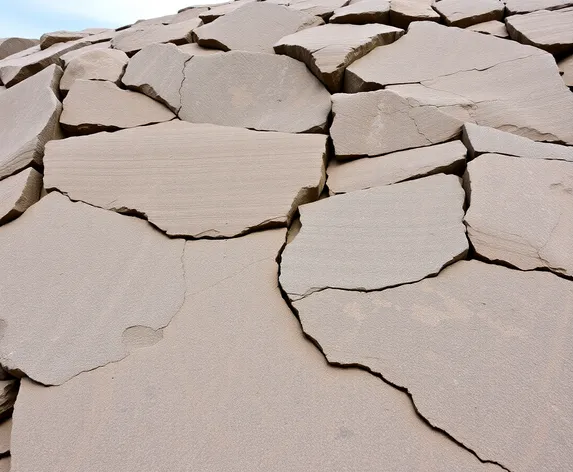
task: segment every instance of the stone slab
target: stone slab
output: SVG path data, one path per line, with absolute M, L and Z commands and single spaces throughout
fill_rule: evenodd
M 0 455 L 6 455 L 10 450 L 10 442 L 12 426 L 12 419 L 10 418 L 3 421 L 0 425 Z
M 361 0 L 356 2 L 352 2 L 348 5 L 335 10 L 329 19 L 329 23 L 369 24 L 374 23 L 378 23 L 389 24 L 390 12 L 390 0 Z
M 89 51 L 98 50 L 106 50 L 111 48 L 111 41 L 104 41 L 96 43 L 87 45 L 64 54 L 59 58 L 61 65 L 65 68 L 74 59 L 80 56 Z
M 573 6 L 573 1 L 569 0 L 504 0 L 508 14 L 511 15 L 528 13 L 539 10 L 555 10 L 567 7 Z
M 0 60 L 19 52 L 23 51 L 34 46 L 38 45 L 39 41 L 34 39 L 21 38 L 17 37 L 13 37 L 9 38 L 4 38 L 0 39 Z
M 312 15 L 319 16 L 326 21 L 331 17 L 334 11 L 349 4 L 351 0 L 287 0 L 286 5 L 287 3 L 290 8 L 305 12 Z
M 12 176 L 0 181 L 0 224 L 4 224 L 18 217 L 39 199 L 42 186 L 42 175 L 32 168 L 28 168 Z
M 85 37 L 89 34 L 84 32 L 80 32 L 66 31 L 61 30 L 43 34 L 40 38 L 40 48 L 44 50 L 55 44 L 78 40 Z
M 501 38 L 507 38 L 509 35 L 506 28 L 505 23 L 495 20 L 485 22 L 476 24 L 475 24 L 467 28 L 469 30 L 477 32 L 484 34 L 491 35 Z
M 390 24 L 403 29 L 407 29 L 412 22 L 424 21 L 435 22 L 440 22 L 440 15 L 432 8 L 433 4 L 433 0 L 391 0 L 390 7 Z
M 435 9 L 442 17 L 448 26 L 454 26 L 463 28 L 484 22 L 499 20 L 503 20 L 505 6 L 503 2 L 499 0 L 442 0 L 435 3 Z

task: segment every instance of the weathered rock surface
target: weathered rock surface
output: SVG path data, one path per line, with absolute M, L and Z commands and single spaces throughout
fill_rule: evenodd
M 72 60 L 90 51 L 99 50 L 107 50 L 111 48 L 111 41 L 97 42 L 99 43 L 90 44 L 81 48 L 73 50 L 62 55 L 59 59 L 62 66 L 66 68 Z
M 42 175 L 32 168 L 29 168 L 17 174 L 0 181 L 0 225 L 16 218 L 39 199 L 42 186 Z
M 195 43 L 187 43 L 189 44 L 178 45 L 177 47 L 179 50 L 192 56 L 199 55 L 210 55 L 222 53 L 224 51 L 213 49 L 204 48 Z
M 173 121 L 169 123 L 106 134 L 65 140 L 48 144 L 45 162 L 45 187 L 62 190 L 73 199 L 110 209 L 129 209 L 145 214 L 151 222 L 169 234 L 197 237 L 230 237 L 245 233 L 254 228 L 285 225 L 289 223 L 298 205 L 315 200 L 321 192 L 324 181 L 325 136 L 259 132 L 236 128 Z
M 353 156 L 368 155 L 373 156 L 411 148 L 431 145 L 449 140 L 460 134 L 463 121 L 441 111 L 435 105 L 424 105 L 414 100 L 409 100 L 392 91 L 382 90 L 378 91 L 353 94 L 337 94 L 332 97 L 334 119 L 330 130 L 337 158 L 347 158 Z
M 257 0 L 238 0 L 232 1 L 219 5 L 215 5 L 209 8 L 208 11 L 199 14 L 199 17 L 203 22 L 205 24 L 212 22 L 220 17 L 232 12 L 241 7 L 252 2 L 259 1 Z
M 558 273 L 573 276 L 573 254 L 570 250 L 573 245 L 573 167 L 570 162 L 565 162 L 490 154 L 485 154 L 468 163 L 467 178 L 471 193 L 471 203 L 465 218 L 468 234 L 476 253 L 490 260 L 506 262 L 521 269 L 546 268 Z
M 341 164 L 336 161 L 331 162 L 327 170 L 328 176 L 327 184 L 331 194 L 344 193 L 397 183 L 407 180 L 439 173 L 452 173 L 462 171 L 465 165 L 466 147 L 459 141 L 452 142 L 398 152 L 375 158 L 364 158 Z
M 403 30 L 390 26 L 379 24 L 358 25 L 344 24 L 329 24 L 313 28 L 306 29 L 282 38 L 274 47 L 275 52 L 290 56 L 305 63 L 310 70 L 319 78 L 332 93 L 341 91 L 345 68 L 353 62 L 379 46 L 392 43 L 404 34 Z
M 539 10 L 555 10 L 571 6 L 573 6 L 573 1 L 569 0 L 504 0 L 508 14 L 512 15 L 528 13 Z
M 294 303 L 306 333 L 319 343 L 330 362 L 341 364 L 362 365 L 393 383 L 408 389 L 418 410 L 431 423 L 444 430 L 473 450 L 482 458 L 498 461 L 510 470 L 530 472 L 566 470 L 573 459 L 570 443 L 573 432 L 570 416 L 573 406 L 570 392 L 573 356 L 571 345 L 572 326 L 573 283 L 547 273 L 535 272 L 527 273 L 475 261 L 461 261 L 447 268 L 435 278 L 375 293 L 326 290 Z
M 40 38 L 40 47 L 42 50 L 46 49 L 55 44 L 68 42 L 81 39 L 89 34 L 81 32 L 63 31 L 56 31 L 52 32 L 43 34 Z
M 331 17 L 334 11 L 349 4 L 351 0 L 295 0 L 289 1 L 287 0 L 286 4 L 293 9 L 305 12 L 312 15 L 319 16 L 326 21 Z
M 219 49 L 226 51 L 233 50 L 273 53 L 273 45 L 283 37 L 307 28 L 323 24 L 323 20 L 319 17 L 276 4 L 261 2 L 251 2 L 213 21 L 194 30 L 193 35 L 196 42 L 201 46 Z
M 14 405 L 17 396 L 19 385 L 19 381 L 12 379 L 8 380 L 0 380 L 0 419 L 4 419 L 8 417 Z M 4 332 L 6 327 L 3 323 L 3 330 Z
M 275 259 L 285 239 L 285 231 L 272 230 L 224 241 L 187 241 L 184 256 L 187 285 L 186 303 L 165 329 L 162 342 L 133 353 L 122 361 L 76 377 L 58 387 L 44 388 L 24 379 L 17 402 L 12 441 L 12 472 L 36 471 L 83 472 L 112 472 L 120 463 L 122 472 L 152 471 L 167 467 L 171 470 L 271 471 L 283 472 L 301 470 L 378 472 L 382 470 L 446 470 L 454 472 L 498 471 L 497 466 L 480 463 L 477 458 L 420 421 L 407 396 L 370 375 L 354 369 L 332 369 L 314 346 L 302 337 L 299 324 L 282 299 L 277 283 L 277 267 Z
M 335 10 L 329 19 L 329 23 L 338 23 L 361 24 L 380 23 L 389 24 L 390 12 L 390 0 L 361 0 L 356 2 L 352 2 L 348 5 Z
M 170 20 L 169 24 L 173 24 L 182 22 L 190 20 L 196 18 L 198 18 L 201 14 L 206 13 L 211 9 L 207 6 L 198 6 L 196 7 L 191 7 L 181 10 Z
M 511 16 L 506 19 L 506 26 L 511 38 L 524 44 L 532 45 L 547 51 L 553 54 L 560 54 L 573 51 L 573 8 L 560 9 L 562 10 L 551 11 L 543 10 L 523 15 L 519 15 Z
M 198 123 L 209 123 L 255 129 L 296 133 L 301 132 L 321 132 L 325 130 L 331 106 L 330 95 L 322 85 L 307 69 L 302 63 L 291 58 L 272 54 L 232 51 L 227 53 L 201 57 L 194 57 L 185 66 L 185 79 L 181 87 L 181 106 L 179 117 L 183 120 Z
M 174 114 L 163 105 L 141 93 L 121 89 L 110 81 L 75 80 L 72 85 L 70 90 L 63 102 L 63 109 L 60 119 L 61 126 L 67 133 L 75 135 L 96 133 L 102 131 L 110 131 L 169 121 L 175 118 Z
M 4 38 L 0 39 L 0 60 L 1 60 L 11 55 L 25 50 L 34 46 L 38 45 L 39 41 L 38 40 L 23 38 L 15 37 L 10 38 Z
M 416 281 L 439 272 L 444 266 L 466 254 L 468 245 L 462 220 L 464 196 L 459 177 L 441 174 L 413 181 L 339 195 L 300 207 L 302 228 L 296 237 L 285 249 L 282 255 L 280 283 L 292 301 L 328 287 L 359 290 L 375 290 Z
M 412 22 L 422 21 L 439 22 L 440 20 L 440 15 L 432 8 L 433 0 L 391 0 L 390 11 L 390 22 L 392 25 L 406 30 Z
M 128 57 L 123 51 L 111 49 L 94 49 L 86 52 L 71 60 L 65 70 L 60 83 L 60 90 L 65 92 L 69 91 L 73 83 L 78 79 L 93 80 L 102 80 L 119 83 L 128 62 Z
M 11 470 L 11 457 L 0 458 L 0 472 L 10 472 Z
M 0 302 L 4 335 L 0 341 L 0 360 L 7 368 L 25 373 L 30 378 L 44 384 L 60 384 L 80 373 L 124 358 L 129 351 L 130 330 L 134 327 L 147 327 L 150 331 L 163 329 L 182 305 L 185 292 L 184 272 L 181 261 L 184 241 L 167 239 L 144 221 L 95 208 L 83 203 L 73 203 L 57 192 L 43 198 L 23 215 L 0 230 L 0 250 L 4 268 L 12 276 L 3 278 Z
M 62 74 L 60 67 L 52 65 L 34 76 L 0 94 L 0 180 L 28 166 L 33 162 L 41 164 L 45 143 L 50 140 L 59 138 L 61 134 L 58 121 L 62 107 L 56 95 L 59 80 Z
M 10 442 L 12 426 L 12 419 L 8 418 L 7 420 L 3 421 L 0 425 L 0 455 L 4 456 L 6 454 L 10 451 Z
M 565 83 L 568 87 L 573 88 L 573 55 L 572 55 L 562 60 L 558 63 L 559 70 L 563 74 L 562 77 Z
M 479 23 L 468 27 L 468 30 L 490 35 L 496 36 L 500 38 L 507 38 L 509 35 L 506 27 L 504 22 L 493 20 L 482 23 Z
M 533 141 L 524 137 L 519 136 L 487 127 L 480 126 L 470 123 L 466 123 L 463 128 L 463 140 L 472 158 L 480 154 L 493 153 L 531 158 L 554 159 L 569 161 L 573 162 L 573 147 Z
M 136 21 L 133 26 L 144 26 L 161 25 L 165 25 L 170 24 L 175 18 L 176 14 L 171 14 L 169 15 L 165 15 L 158 17 L 140 20 Z
M 499 0 L 442 0 L 435 3 L 435 8 L 449 26 L 455 26 L 463 28 L 479 23 L 496 20 L 503 20 L 505 4 Z

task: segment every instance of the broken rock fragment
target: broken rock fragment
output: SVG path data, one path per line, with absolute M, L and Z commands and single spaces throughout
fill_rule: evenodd
M 58 43 L 62 43 L 76 40 L 81 39 L 89 34 L 81 32 L 61 31 L 54 31 L 56 32 L 47 33 L 43 34 L 40 39 L 40 46 L 42 50 L 46 49 L 53 45 Z
M 468 163 L 467 179 L 471 194 L 470 206 L 465 218 L 469 237 L 477 253 L 489 260 L 503 261 L 524 270 L 544 268 L 569 276 L 573 276 L 573 254 L 570 250 L 573 244 L 573 169 L 571 163 L 552 160 L 523 158 L 491 154 L 485 154 Z
M 391 26 L 374 24 L 364 25 L 336 24 L 330 24 L 312 28 L 306 29 L 282 38 L 274 47 L 277 53 L 290 56 L 305 63 L 308 67 L 326 86 L 332 93 L 341 91 L 344 71 L 347 66 L 373 49 L 379 46 L 391 43 L 404 34 L 403 30 Z
M 326 137 L 318 134 L 304 135 L 250 131 L 244 129 L 174 121 L 167 123 L 86 137 L 63 140 L 60 146 L 55 142 L 48 145 L 45 163 L 45 185 L 47 189 L 57 188 L 76 200 L 81 200 L 100 207 L 122 211 L 131 210 L 144 215 L 154 224 L 169 234 L 196 237 L 230 237 L 245 233 L 255 228 L 288 225 L 298 205 L 317 199 L 323 187 Z
M 505 4 L 499 0 L 442 0 L 435 3 L 435 8 L 449 26 L 455 26 L 463 28 L 476 24 L 489 21 L 503 20 Z
M 390 24 L 398 28 L 407 29 L 412 22 L 425 21 L 436 22 L 440 22 L 440 15 L 432 8 L 433 0 L 391 0 L 390 7 Z
M 323 132 L 326 128 L 331 105 L 330 94 L 302 63 L 289 57 L 272 54 L 235 51 L 203 57 L 195 56 L 185 66 L 185 78 L 181 87 L 181 106 L 179 117 L 183 120 L 198 123 L 209 123 L 263 130 L 297 133 L 304 132 Z
M 512 15 L 528 13 L 539 10 L 556 10 L 571 6 L 573 6 L 573 1 L 569 0 L 504 0 L 508 14 Z
M 467 28 L 469 30 L 484 34 L 496 36 L 500 38 L 507 38 L 509 35 L 506 28 L 505 23 L 495 20 L 485 22 L 476 24 L 475 24 Z
M 257 1 L 258 0 L 236 0 L 225 3 L 219 5 L 215 5 L 211 7 L 206 11 L 199 14 L 199 17 L 205 25 L 217 19 L 238 9 L 247 4 Z
M 68 133 L 73 135 L 84 134 L 89 134 L 101 131 L 110 131 L 169 121 L 175 118 L 174 114 L 163 105 L 140 93 L 121 89 L 110 81 L 75 80 L 72 85 L 70 90 L 63 102 L 63 109 L 60 119 L 61 126 Z
M 178 45 L 177 48 L 181 51 L 192 56 L 201 55 L 211 55 L 221 53 L 224 51 L 213 49 L 204 48 L 195 43 L 187 43 L 189 44 Z
M 3 366 L 22 373 L 42 384 L 60 384 L 80 373 L 124 358 L 128 353 L 121 338 L 125 330 L 135 326 L 145 326 L 155 331 L 164 328 L 183 303 L 185 287 L 181 262 L 184 241 L 168 239 L 141 219 L 128 217 L 80 203 L 74 203 L 58 193 L 51 193 L 42 199 L 22 216 L 0 230 L 0 249 L 3 266 L 10 277 L 3 277 L 0 304 L 4 329 L 0 345 L 0 360 Z
M 333 14 L 329 19 L 329 23 L 369 24 L 370 23 L 382 23 L 389 24 L 390 0 L 361 0 L 356 2 L 352 2 L 348 5 L 335 10 Z
M 111 49 L 94 49 L 86 52 L 82 54 L 70 61 L 66 68 L 60 83 L 60 90 L 65 92 L 69 91 L 73 83 L 78 79 L 89 80 L 102 80 L 119 83 L 128 62 L 128 57 L 123 51 Z
M 410 392 L 417 409 L 430 423 L 443 430 L 485 459 L 497 461 L 508 470 L 529 472 L 567 470 L 573 459 L 573 451 L 569 446 L 573 432 L 569 414 L 573 406 L 569 388 L 573 381 L 571 337 L 573 333 L 573 283 L 548 273 L 519 271 L 476 261 L 460 261 L 447 268 L 436 277 L 379 292 L 363 293 L 353 291 L 325 290 L 293 303 L 305 332 L 318 343 L 331 363 L 346 365 L 361 365 Z
M 32 168 L 28 168 L 17 174 L 0 181 L 0 224 L 3 224 L 21 215 L 30 206 L 39 200 L 42 183 L 42 175 Z
M 23 38 L 15 37 L 10 38 L 4 38 L 0 39 L 0 60 L 1 60 L 16 53 L 20 52 L 37 45 L 39 42 L 38 40 Z
M 99 43 L 90 44 L 81 48 L 73 50 L 64 54 L 59 58 L 60 62 L 65 69 L 69 64 L 72 60 L 90 51 L 99 50 L 106 50 L 111 48 L 111 41 L 97 42 Z
M 296 300 L 326 288 L 336 288 L 356 290 L 375 290 L 415 281 L 437 273 L 446 265 L 463 256 L 468 248 L 463 219 L 464 192 L 457 176 L 440 174 L 413 181 L 338 195 L 300 207 L 301 229 L 294 241 L 287 245 L 282 255 L 280 283 L 291 300 Z
M 351 0 L 293 0 L 287 2 L 289 7 L 290 8 L 304 12 L 312 15 L 319 16 L 326 21 L 331 17 L 334 11 L 349 4 Z
M 560 61 L 558 64 L 560 72 L 563 74 L 562 77 L 565 83 L 568 87 L 573 88 L 573 55 L 572 55 Z

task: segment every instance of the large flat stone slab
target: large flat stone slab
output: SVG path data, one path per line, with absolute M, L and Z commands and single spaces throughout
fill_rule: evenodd
M 32 47 L 38 45 L 39 41 L 37 40 L 24 38 L 14 37 L 9 38 L 4 38 L 0 39 L 0 60 L 19 52 Z
M 187 241 L 184 257 L 188 293 L 183 307 L 164 330 L 161 343 L 136 351 L 120 362 L 77 376 L 59 387 L 45 388 L 24 379 L 18 398 L 12 440 L 12 472 L 39 471 L 78 472 L 135 472 L 163 470 L 282 472 L 303 471 L 355 471 L 368 472 L 418 470 L 446 470 L 454 472 L 493 472 L 501 469 L 491 464 L 485 464 L 442 434 L 431 430 L 416 414 L 407 396 L 367 373 L 354 369 L 336 369 L 328 366 L 316 348 L 303 337 L 298 322 L 283 300 L 277 285 L 276 257 L 285 239 L 285 231 L 272 230 L 224 241 Z
M 329 287 L 358 290 L 375 290 L 416 281 L 439 272 L 445 266 L 467 253 L 468 245 L 462 220 L 464 196 L 459 177 L 441 174 L 413 181 L 339 195 L 300 207 L 301 229 L 294 241 L 287 245 L 282 255 L 280 283 L 292 301 Z
M 48 48 L 55 44 L 68 42 L 77 40 L 82 39 L 88 35 L 88 33 L 82 32 L 67 31 L 63 30 L 58 30 L 60 31 L 56 31 L 43 34 L 40 38 L 40 48 L 43 50 Z
M 324 182 L 324 159 L 326 140 L 324 135 L 301 135 L 250 131 L 244 129 L 174 121 L 169 123 L 86 137 L 63 140 L 60 146 L 55 142 L 48 145 L 45 163 L 45 188 L 57 188 L 76 200 L 82 200 L 100 207 L 122 211 L 133 210 L 146 216 L 149 221 L 169 234 L 197 237 L 231 237 L 259 228 L 288 224 L 299 205 L 317 199 Z
M 212 22 L 195 29 L 193 33 L 195 41 L 201 46 L 219 49 L 226 51 L 233 50 L 273 53 L 273 45 L 283 37 L 307 28 L 323 24 L 323 20 L 319 17 L 280 5 L 262 2 L 253 2 L 244 5 Z
M 325 131 L 331 106 L 330 94 L 303 64 L 289 57 L 263 53 L 232 51 L 227 53 L 193 58 L 185 66 L 185 79 L 181 87 L 181 108 L 178 116 L 183 120 L 199 123 L 209 123 L 262 130 L 297 133 L 304 132 L 321 132 Z
M 571 395 L 573 352 L 571 346 L 572 326 L 573 283 L 543 272 L 523 272 L 475 261 L 461 261 L 447 268 L 436 277 L 380 292 L 364 293 L 328 289 L 294 303 L 306 333 L 318 342 L 331 363 L 346 365 L 362 365 L 393 383 L 408 389 L 419 412 L 432 424 L 446 431 L 484 459 L 497 461 L 509 470 L 529 472 L 567 470 L 573 459 L 573 450 L 569 447 L 573 431 L 569 413 L 573 407 Z
M 0 94 L 0 164 L 0 180 L 26 167 L 34 162 L 41 164 L 45 143 L 50 140 L 59 138 L 61 134 L 58 121 L 62 107 L 56 95 L 58 85 L 62 72 L 59 67 L 52 65 L 36 75 L 13 87 Z
M 477 254 L 494 261 L 503 261 L 524 270 L 544 268 L 569 276 L 573 276 L 573 254 L 570 250 L 573 244 L 573 166 L 568 162 L 540 159 L 532 159 L 491 154 L 485 154 L 470 162 L 467 171 L 467 180 L 471 193 L 470 206 L 465 218 L 469 238 Z
M 181 262 L 184 241 L 168 239 L 142 220 L 99 209 L 83 203 L 74 203 L 58 193 L 51 193 L 27 210 L 20 218 L 3 227 L 0 233 L 0 250 L 4 268 L 11 275 L 3 279 L 0 306 L 3 323 L 3 336 L 0 342 L 0 359 L 4 367 L 23 373 L 35 381 L 50 385 L 63 383 L 78 374 L 122 359 L 129 353 L 131 340 L 139 327 L 152 333 L 165 327 L 182 305 L 185 292 L 184 272 Z
M 42 186 L 42 175 L 32 168 L 28 168 L 17 174 L 0 181 L 0 224 L 3 224 L 16 218 L 39 199 Z
M 442 17 L 447 25 L 463 28 L 484 22 L 498 20 L 503 20 L 505 6 L 503 2 L 499 0 L 442 0 L 435 3 L 435 9 Z
M 433 4 L 433 0 L 391 0 L 390 7 L 390 24 L 403 29 L 407 29 L 412 22 L 425 21 L 436 22 L 440 22 L 440 15 L 432 8 Z
M 104 131 L 112 131 L 120 129 L 130 128 L 169 121 L 175 118 L 174 114 L 163 105 L 141 93 L 121 89 L 113 83 L 108 81 L 76 80 L 72 85 L 70 90 L 63 102 L 63 109 L 60 119 L 61 126 L 69 134 L 74 135 L 89 134 Z
M 333 14 L 329 19 L 329 23 L 338 23 L 361 24 L 378 23 L 389 24 L 390 12 L 390 0 L 361 0 L 359 1 L 350 3 L 349 5 L 336 9 Z
M 405 33 L 402 29 L 380 24 L 357 25 L 343 24 L 329 24 L 313 28 L 306 29 L 283 37 L 274 47 L 275 52 L 287 55 L 305 63 L 310 70 L 319 78 L 332 93 L 341 91 L 344 72 L 347 66 L 377 47 L 394 42 Z
M 331 194 L 345 193 L 384 185 L 388 185 L 416 178 L 439 173 L 446 173 L 463 172 L 467 150 L 460 140 L 447 143 L 397 152 L 374 158 L 363 158 L 340 164 L 336 160 L 330 163 L 327 170 L 328 177 L 327 184 Z
M 568 87 L 573 88 L 573 54 L 560 61 L 558 64 L 559 69 L 562 74 L 562 78 L 564 82 Z
M 258 0 L 236 0 L 218 5 L 213 5 L 209 7 L 207 11 L 200 13 L 198 16 L 203 22 L 205 24 L 209 23 L 225 15 L 230 13 L 243 6 Z
M 555 10 L 571 6 L 573 6 L 573 1 L 569 0 L 504 0 L 508 14 L 512 15 L 528 13 L 539 10 Z
M 111 48 L 111 41 L 104 41 L 84 46 L 78 49 L 75 49 L 60 56 L 59 60 L 62 67 L 66 68 L 72 60 L 90 51 L 99 50 L 107 50 Z
M 501 38 L 507 38 L 509 35 L 506 28 L 505 23 L 495 20 L 485 22 L 476 24 L 475 24 L 467 28 L 470 30 L 484 34 L 491 35 Z
M 290 8 L 305 12 L 312 15 L 319 16 L 325 20 L 328 20 L 336 9 L 343 7 L 349 4 L 351 0 L 288 0 L 285 2 L 279 2 L 287 4 Z

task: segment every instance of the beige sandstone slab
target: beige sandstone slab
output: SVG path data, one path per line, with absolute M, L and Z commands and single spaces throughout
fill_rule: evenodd
M 391 0 L 390 7 L 390 24 L 403 29 L 407 29 L 412 22 L 422 21 L 439 22 L 440 20 L 440 15 L 432 8 L 433 0 Z
M 456 26 L 462 28 L 484 22 L 498 20 L 503 20 L 505 4 L 499 0 L 442 0 L 435 3 L 435 8 L 449 26 Z
M 213 5 L 206 11 L 199 14 L 199 17 L 203 22 L 205 24 L 212 22 L 220 17 L 232 12 L 241 7 L 249 3 L 254 2 L 259 0 L 236 0 L 232 1 L 218 5 Z
M 469 30 L 489 35 L 492 35 L 501 38 L 507 38 L 509 35 L 506 28 L 505 23 L 495 20 L 485 22 L 472 25 L 467 29 Z
M 10 442 L 12 426 L 12 419 L 8 418 L 0 424 L 0 455 L 6 455 L 10 450 Z
M 572 55 L 562 60 L 558 63 L 559 70 L 563 74 L 562 77 L 565 83 L 568 87 L 573 88 L 573 55 Z
M 319 16 L 326 21 L 331 17 L 334 11 L 349 4 L 351 0 L 293 0 L 291 1 L 287 0 L 288 6 L 294 9 L 305 12 L 312 15 Z
M 277 286 L 277 255 L 285 239 L 285 230 L 269 230 L 229 240 L 186 242 L 184 258 L 188 292 L 184 306 L 165 329 L 162 342 L 135 352 L 122 361 L 76 377 L 58 387 L 44 388 L 24 379 L 16 406 L 12 443 L 12 472 L 45 471 L 72 472 L 133 472 L 166 470 L 175 471 L 285 472 L 300 471 L 356 471 L 367 472 L 419 470 L 446 470 L 454 472 L 500 471 L 499 467 L 485 464 L 438 432 L 433 431 L 418 418 L 407 396 L 363 371 L 328 367 L 319 351 L 302 336 L 298 322 L 286 305 Z
M 189 20 L 194 18 L 198 18 L 201 14 L 206 13 L 211 9 L 207 6 L 197 6 L 195 7 L 188 7 L 187 9 L 181 10 L 171 19 L 169 23 L 172 24 L 178 23 Z
M 113 82 L 118 84 L 128 63 L 128 57 L 123 51 L 111 49 L 94 49 L 86 52 L 71 60 L 68 64 L 65 70 L 60 83 L 60 90 L 65 92 L 69 91 L 74 82 L 79 79 L 86 80 L 103 80 Z
M 221 53 L 224 51 L 213 49 L 204 48 L 195 43 L 187 43 L 189 44 L 178 45 L 177 47 L 179 50 L 192 56 L 201 55 L 211 55 Z
M 111 48 L 111 41 L 104 41 L 88 45 L 78 49 L 76 49 L 65 54 L 60 57 L 60 61 L 64 68 L 74 59 L 90 51 L 99 50 L 106 50 Z
M 55 44 L 78 40 L 83 38 L 87 36 L 88 34 L 84 32 L 79 32 L 65 31 L 61 30 L 43 34 L 40 38 L 40 46 L 42 50 L 46 49 Z
M 6 91 L 6 87 L 2 86 L 0 86 L 0 94 L 1 94 Z
M 3 224 L 16 218 L 20 215 L 25 212 L 28 207 L 37 202 L 40 196 L 40 191 L 42 187 L 42 175 L 32 168 L 28 168 L 12 176 L 0 181 L 0 224 Z
M 35 162 L 41 165 L 45 142 L 59 138 L 61 134 L 58 121 L 62 107 L 56 95 L 59 80 L 62 74 L 60 67 L 52 65 L 34 76 L 14 86 L 0 94 L 0 147 L 0 179 L 7 177 Z
M 164 16 L 147 19 L 139 20 L 134 23 L 134 25 L 140 26 L 163 25 L 171 24 L 176 17 L 175 13 L 170 15 L 164 15 Z
M 63 109 L 60 119 L 61 126 L 68 133 L 74 135 L 85 134 L 129 128 L 173 120 L 176 116 L 163 105 L 141 93 L 121 89 L 110 81 L 75 80 L 72 85 L 70 90 L 63 102 Z
M 547 143 L 537 142 L 530 139 L 494 129 L 469 123 L 466 123 L 463 128 L 463 139 L 464 143 L 468 149 L 469 155 L 473 158 L 480 154 L 491 153 L 503 154 L 531 158 L 554 159 L 569 161 L 573 162 L 573 147 Z
M 310 70 L 319 78 L 332 93 L 341 91 L 345 67 L 377 47 L 392 43 L 404 34 L 403 30 L 390 26 L 379 24 L 358 25 L 344 24 L 329 24 L 303 30 L 283 37 L 274 47 L 275 52 L 290 56 L 305 63 Z
M 10 38 L 0 38 L 0 60 L 1 60 L 16 53 L 20 52 L 37 45 L 40 41 L 33 39 L 22 38 L 16 37 L 12 37 Z
M 524 270 L 544 268 L 569 276 L 573 276 L 573 254 L 570 249 L 573 245 L 573 169 L 571 163 L 552 160 L 534 159 L 493 154 L 485 154 L 468 163 L 467 178 L 471 193 L 470 206 L 465 218 L 469 238 L 477 254 L 494 261 L 503 261 Z
M 410 100 L 392 91 L 381 90 L 377 91 L 353 94 L 334 94 L 333 99 L 333 109 L 334 119 L 330 130 L 337 158 L 344 159 L 353 156 L 368 155 L 373 156 L 416 147 L 427 146 L 450 140 L 460 134 L 463 121 L 444 112 L 434 105 L 424 105 L 414 100 Z
M 142 329 L 148 331 L 151 338 L 167 325 L 183 303 L 186 288 L 181 260 L 184 241 L 168 239 L 143 220 L 92 207 L 83 203 L 74 203 L 56 192 L 43 198 L 18 219 L 3 227 L 0 233 L 0 256 L 7 273 L 2 282 L 3 295 L 0 300 L 4 335 L 0 342 L 0 360 L 7 368 L 22 372 L 35 381 L 50 385 L 63 383 L 80 373 L 122 359 L 128 354 Z
M 506 26 L 510 36 L 514 40 L 526 44 L 532 45 L 547 51 L 553 54 L 561 54 L 573 51 L 573 8 L 560 9 L 562 10 L 551 11 L 543 10 L 523 15 L 517 15 L 506 18 Z
M 75 199 L 108 209 L 130 209 L 146 215 L 149 221 L 171 235 L 184 235 L 194 237 L 231 237 L 264 227 L 288 225 L 298 205 L 317 199 L 324 184 L 324 159 L 326 140 L 324 135 L 302 135 L 251 131 L 244 129 L 174 121 L 168 123 L 105 134 L 64 140 L 60 146 L 55 142 L 48 145 L 45 163 L 45 188 L 57 188 Z
M 350 162 L 339 164 L 336 160 L 330 163 L 327 170 L 328 177 L 327 184 L 331 194 L 344 193 L 397 183 L 407 180 L 439 173 L 452 173 L 462 171 L 465 165 L 466 149 L 460 140 L 437 145 L 397 152 L 378 157 L 358 159 Z
M 19 385 L 19 381 L 12 378 L 8 380 L 0 380 L 0 418 L 1 420 L 5 419 L 9 417 L 17 396 Z M 5 322 L 2 326 L 2 330 L 5 331 L 6 327 Z
M 457 176 L 440 174 L 413 181 L 363 190 L 335 196 L 299 207 L 302 229 L 293 241 L 287 245 L 282 255 L 280 283 L 291 300 L 296 300 L 327 287 L 358 290 L 375 290 L 416 281 L 439 272 L 444 266 L 464 256 L 468 248 L 463 219 L 464 192 Z
M 497 461 L 509 470 L 530 472 L 567 470 L 573 459 L 571 414 L 573 403 L 570 393 L 573 380 L 573 353 L 570 341 L 572 334 L 573 283 L 543 272 L 523 272 L 475 261 L 461 261 L 445 269 L 437 277 L 380 292 L 364 293 L 326 289 L 294 304 L 306 333 L 319 343 L 330 362 L 346 365 L 362 365 L 409 391 L 420 414 L 477 453 L 481 458 Z
M 348 5 L 335 10 L 329 19 L 329 23 L 343 23 L 358 24 L 381 23 L 388 24 L 390 16 L 390 0 L 361 0 L 356 2 L 352 2 Z
M 0 458 L 0 472 L 10 472 L 11 470 L 11 457 Z
M 330 94 L 302 63 L 289 57 L 272 54 L 235 51 L 203 57 L 195 56 L 185 66 L 185 79 L 181 87 L 181 106 L 179 117 L 183 120 L 198 123 L 209 123 L 263 130 L 297 133 L 302 132 L 323 132 L 326 128 L 331 106 Z
M 539 10 L 555 10 L 571 6 L 573 6 L 573 1 L 569 0 L 504 0 L 509 15 L 528 13 Z

